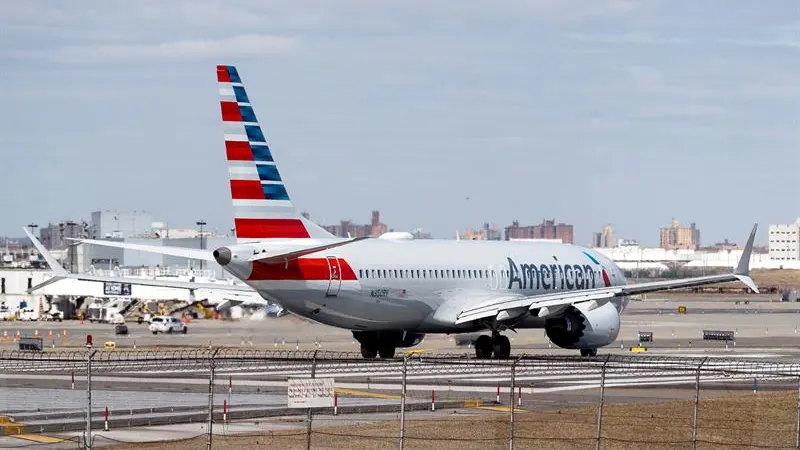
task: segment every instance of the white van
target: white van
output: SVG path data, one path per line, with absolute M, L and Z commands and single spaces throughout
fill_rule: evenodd
M 25 308 L 19 311 L 18 320 L 25 321 L 35 321 L 39 319 L 38 312 L 32 308 Z

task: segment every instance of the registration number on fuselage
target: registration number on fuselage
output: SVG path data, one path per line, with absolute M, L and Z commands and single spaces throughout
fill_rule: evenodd
M 372 289 L 370 293 L 371 298 L 372 297 L 388 297 L 389 291 L 389 289 Z

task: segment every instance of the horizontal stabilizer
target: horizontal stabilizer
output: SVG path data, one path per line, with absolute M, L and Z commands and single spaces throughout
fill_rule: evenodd
M 161 246 L 137 244 L 106 240 L 81 239 L 67 238 L 81 243 L 134 250 L 186 258 L 207 261 L 214 261 L 212 252 L 205 250 L 179 247 Z

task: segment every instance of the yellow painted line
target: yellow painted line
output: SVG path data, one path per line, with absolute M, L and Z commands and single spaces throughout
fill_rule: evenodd
M 24 424 L 18 423 L 5 423 L 0 425 L 0 436 L 13 436 L 23 434 L 25 430 Z
M 511 408 L 510 407 L 500 406 L 477 406 L 476 409 L 488 410 L 492 411 L 503 412 L 510 412 Z M 527 411 L 523 409 L 516 407 L 515 406 L 514 411 L 517 412 L 522 413 Z
M 403 351 L 403 354 L 408 355 L 420 354 L 425 353 L 429 353 L 433 351 L 432 349 L 412 349 L 414 350 L 409 350 Z
M 336 392 L 341 395 L 346 395 L 364 397 L 386 399 L 401 399 L 401 396 L 397 395 L 378 393 L 348 389 L 340 388 L 336 388 Z
M 29 434 L 20 434 L 12 436 L 14 437 L 34 442 L 41 443 L 58 443 L 67 441 L 67 439 L 52 437 L 43 435 Z

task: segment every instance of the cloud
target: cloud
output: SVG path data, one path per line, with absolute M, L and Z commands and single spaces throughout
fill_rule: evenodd
M 179 40 L 152 44 L 86 45 L 65 46 L 38 54 L 53 62 L 62 63 L 88 63 L 118 61 L 134 62 L 157 60 L 227 58 L 239 56 L 287 53 L 295 49 L 298 43 L 296 38 L 284 36 L 266 35 L 241 35 L 220 39 Z
M 719 42 L 725 44 L 746 46 L 765 47 L 776 47 L 791 48 L 800 50 L 800 40 L 792 37 L 786 37 L 788 38 L 783 38 L 767 40 L 726 39 L 720 39 Z
M 682 38 L 676 38 L 639 34 L 598 35 L 589 35 L 577 33 L 567 34 L 568 38 L 575 40 L 586 42 L 604 43 L 613 44 L 655 45 L 686 44 L 691 44 L 693 41 Z

